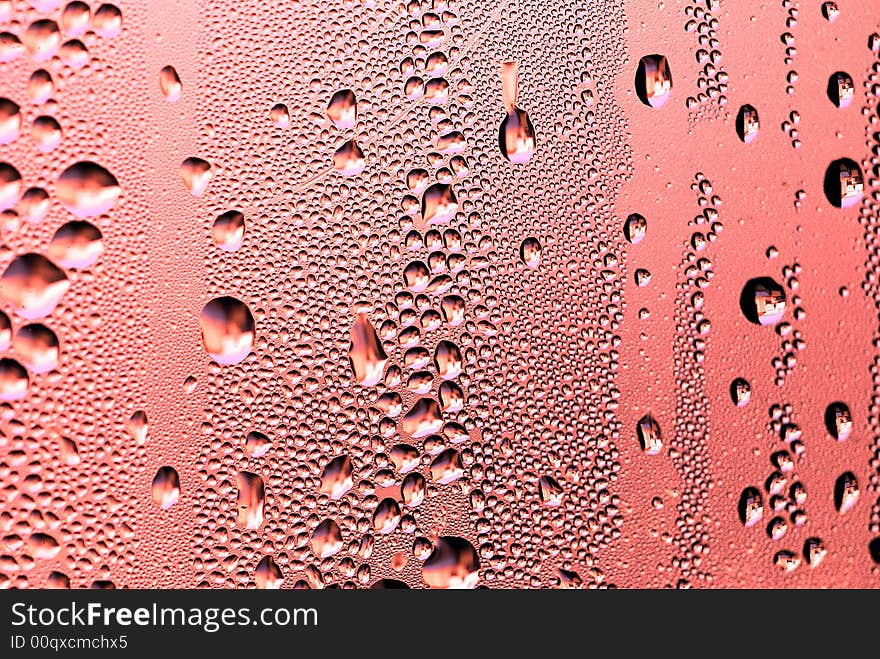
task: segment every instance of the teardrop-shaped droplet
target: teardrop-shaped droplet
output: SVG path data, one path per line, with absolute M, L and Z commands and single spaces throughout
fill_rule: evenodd
M 377 533 L 382 534 L 388 534 L 394 531 L 397 527 L 401 518 L 401 510 L 396 500 L 392 498 L 384 498 L 376 507 L 373 514 L 373 526 Z
M 275 561 L 269 556 L 264 556 L 258 563 L 253 577 L 258 589 L 280 589 L 284 579 L 282 571 Z
M 852 77 L 847 72 L 839 71 L 832 74 L 829 79 L 827 89 L 827 93 L 830 100 L 839 108 L 846 108 L 851 104 L 854 93 L 854 85 Z
M 212 237 L 216 246 L 223 250 L 232 252 L 238 250 L 243 243 L 245 228 L 245 216 L 239 210 L 230 210 L 219 215 L 215 220 L 212 227 Z
M 207 188 L 213 175 L 211 164 L 206 160 L 196 157 L 189 157 L 182 162 L 180 168 L 180 175 L 185 186 L 190 193 L 195 196 L 201 196 Z
M 159 77 L 159 83 L 160 89 L 165 99 L 172 103 L 180 98 L 182 90 L 182 82 L 176 70 L 173 66 L 167 65 L 160 70 Z
M 557 506 L 561 503 L 563 494 L 563 489 L 557 481 L 551 476 L 546 475 L 539 478 L 539 496 L 541 501 L 544 506 L 551 507 Z
M 258 475 L 244 470 L 238 473 L 237 522 L 240 527 L 253 530 L 259 528 L 263 522 L 265 493 L 263 479 Z
M 751 386 L 748 381 L 742 378 L 735 378 L 731 384 L 730 389 L 731 398 L 736 406 L 741 408 L 746 406 L 750 402 L 751 394 Z
M 859 484 L 857 478 L 853 472 L 845 472 L 835 481 L 834 496 L 835 507 L 840 514 L 844 514 L 854 507 L 858 500 L 860 493 Z
M 333 519 L 327 518 L 317 525 L 312 533 L 310 543 L 312 550 L 318 558 L 324 559 L 334 555 L 342 548 L 343 542 L 343 537 L 342 532 L 339 526 Z
M 0 400 L 7 401 L 15 401 L 24 398 L 27 394 L 29 387 L 29 378 L 26 369 L 20 363 L 13 359 L 3 357 L 0 361 Z
M 364 169 L 366 161 L 366 157 L 364 152 L 353 138 L 343 143 L 336 151 L 333 157 L 333 168 L 345 176 L 353 176 L 361 173 Z
M 429 186 L 425 191 L 422 198 L 421 211 L 424 222 L 430 225 L 447 223 L 453 219 L 458 209 L 458 202 L 450 184 L 436 183 Z
M 5 145 L 10 143 L 17 139 L 20 134 L 23 121 L 23 116 L 19 105 L 7 98 L 0 98 L 0 145 Z
M 825 417 L 825 424 L 828 431 L 835 439 L 842 442 L 846 440 L 851 436 L 853 428 L 852 416 L 849 408 L 845 403 L 837 401 L 831 404 L 826 408 Z

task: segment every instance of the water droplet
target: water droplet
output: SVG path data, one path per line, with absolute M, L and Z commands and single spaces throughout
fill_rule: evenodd
M 113 4 L 106 3 L 99 6 L 94 15 L 92 21 L 92 25 L 96 33 L 100 36 L 106 38 L 111 38 L 116 36 L 122 30 L 122 12 Z
M 164 510 L 169 508 L 176 504 L 180 495 L 180 485 L 179 476 L 176 470 L 169 466 L 162 466 L 157 471 L 152 482 L 152 497 L 157 506 Z
M 825 18 L 830 22 L 834 21 L 838 18 L 840 11 L 837 4 L 834 2 L 829 1 L 822 4 L 822 13 Z
M 801 561 L 800 557 L 793 552 L 788 550 L 779 550 L 774 556 L 774 564 L 786 573 L 795 570 L 800 565 Z
M 353 487 L 353 466 L 350 458 L 346 455 L 336 457 L 329 461 L 322 472 L 321 479 L 320 492 L 327 494 L 333 499 L 339 499 Z
M 827 406 L 824 419 L 826 427 L 829 433 L 838 441 L 844 441 L 848 439 L 852 433 L 853 427 L 852 417 L 848 406 L 842 402 L 835 402 Z
M 349 89 L 344 89 L 334 93 L 330 100 L 327 110 L 327 115 L 336 127 L 343 130 L 353 128 L 357 122 L 357 103 L 355 93 Z
M 31 534 L 28 540 L 28 549 L 36 559 L 53 559 L 59 552 L 61 547 L 57 540 L 52 536 L 46 533 L 37 532 Z
M 839 513 L 843 514 L 850 510 L 857 503 L 860 493 L 857 477 L 851 472 L 845 472 L 835 481 L 834 496 L 834 500 L 835 506 Z
M 633 213 L 628 216 L 623 227 L 625 238 L 632 244 L 637 244 L 643 240 L 646 234 L 647 226 L 647 219 L 638 213 Z
M 758 112 L 753 106 L 746 104 L 740 107 L 736 120 L 736 127 L 737 133 L 742 142 L 749 144 L 753 142 L 758 136 L 760 126 Z
M 177 101 L 180 97 L 182 90 L 182 82 L 177 72 L 174 67 L 167 65 L 162 68 L 159 73 L 159 84 L 161 92 L 166 99 L 170 102 Z
M 52 152 L 60 143 L 63 135 L 61 126 L 55 118 L 47 115 L 43 115 L 36 118 L 32 125 L 31 134 L 39 150 L 45 153 Z
M 78 36 L 84 33 L 88 29 L 90 18 L 90 8 L 86 3 L 79 0 L 74 0 L 66 5 L 62 13 L 61 20 L 61 25 L 66 35 L 73 36 Z
M 544 506 L 551 507 L 557 506 L 562 502 L 563 490 L 560 484 L 551 476 L 546 475 L 539 478 L 539 496 Z
M 442 339 L 437 345 L 434 356 L 434 364 L 438 372 L 441 377 L 448 380 L 458 377 L 461 373 L 463 368 L 463 357 L 460 350 L 454 343 Z
M 827 550 L 822 540 L 817 537 L 811 537 L 805 541 L 803 549 L 803 554 L 808 565 L 812 568 L 818 567 L 827 555 Z
M 421 211 L 424 222 L 430 225 L 447 223 L 453 219 L 458 209 L 458 202 L 450 184 L 436 183 L 428 187 L 425 191 L 422 198 Z
M 733 401 L 736 406 L 741 408 L 747 406 L 750 401 L 751 395 L 751 386 L 748 381 L 742 378 L 735 378 L 731 384 L 730 389 L 730 394 Z
M 0 278 L 0 297 L 12 304 L 19 315 L 30 320 L 36 319 L 49 315 L 57 305 L 71 284 L 65 273 L 51 261 L 43 256 L 35 253 L 27 253 L 14 258 Z
M 212 227 L 212 237 L 215 244 L 218 248 L 231 252 L 239 249 L 243 243 L 245 228 L 245 216 L 240 211 L 234 210 L 230 210 L 218 216 L 215 220 Z
M 672 87 L 672 78 L 667 59 L 664 55 L 652 54 L 641 58 L 638 66 L 635 83 L 638 97 L 645 104 L 654 108 L 659 108 L 665 104 L 670 95 Z
M 335 170 L 346 176 L 354 176 L 364 171 L 366 159 L 363 151 L 353 138 L 343 143 L 336 151 L 333 157 L 333 165 Z
M 401 497 L 405 505 L 411 508 L 418 507 L 424 500 L 426 493 L 427 483 L 424 477 L 419 472 L 414 472 L 407 475 L 404 479 L 401 485 Z
M 757 488 L 749 486 L 742 493 L 739 502 L 738 510 L 741 523 L 746 527 L 751 527 L 760 522 L 763 516 L 763 499 L 760 492 Z
M 284 129 L 289 127 L 290 123 L 290 114 L 287 105 L 279 103 L 270 108 L 270 120 L 276 127 Z
M 414 438 L 425 437 L 439 431 L 443 424 L 441 411 L 437 402 L 432 399 L 423 397 L 417 400 L 410 410 L 403 418 L 401 422 L 402 432 Z
M 252 431 L 247 434 L 245 441 L 245 453 L 251 457 L 257 458 L 262 457 L 268 452 L 271 447 L 271 440 L 264 434 L 257 431 Z
M 263 521 L 265 492 L 263 480 L 259 475 L 242 470 L 238 475 L 238 487 L 237 508 L 238 512 L 237 523 L 240 527 L 253 530 L 259 528 Z
M 541 252 L 542 248 L 539 242 L 536 238 L 530 237 L 522 241 L 520 248 L 520 260 L 526 265 L 531 268 L 537 268 L 541 260 Z
M 479 579 L 478 569 L 480 565 L 478 555 L 472 544 L 463 538 L 452 536 L 442 536 L 437 539 L 435 548 L 422 567 L 422 578 L 429 587 L 441 589 L 472 589 L 476 587 Z
M 460 453 L 454 449 L 446 449 L 438 454 L 432 461 L 430 467 L 431 476 L 434 481 L 440 484 L 449 484 L 461 478 L 464 474 L 464 465 L 462 461 Z
M 264 556 L 259 562 L 255 570 L 254 578 L 257 588 L 262 589 L 280 589 L 284 579 L 282 571 L 275 561 L 269 556 Z
M 825 194 L 831 204 L 838 208 L 851 208 L 860 202 L 863 196 L 864 184 L 862 170 L 856 162 L 848 158 L 843 158 L 834 161 L 830 164 L 826 172 L 824 183 Z
M 36 374 L 46 373 L 56 368 L 59 362 L 60 350 L 59 340 L 53 331 L 41 324 L 29 324 L 20 328 L 15 335 L 13 346 L 27 369 Z
M 339 552 L 343 544 L 343 538 L 341 529 L 333 519 L 327 518 L 317 525 L 313 531 L 311 536 L 310 545 L 315 555 L 322 559 L 330 557 Z
M 528 162 L 534 154 L 536 149 L 536 135 L 534 127 L 527 113 L 517 106 L 518 88 L 518 68 L 516 62 L 503 62 L 501 70 L 503 98 L 506 114 L 499 128 L 499 147 L 504 157 L 512 163 L 521 164 Z
M 6 98 L 0 98 L 0 145 L 8 144 L 17 139 L 20 134 L 23 118 L 19 105 Z
M 32 73 L 29 79 L 27 89 L 27 95 L 32 104 L 40 105 L 47 102 L 51 98 L 54 91 L 54 82 L 49 72 L 44 69 L 38 69 Z
M 94 162 L 88 161 L 80 161 L 64 170 L 56 182 L 55 189 L 56 196 L 69 211 L 81 219 L 102 214 L 110 210 L 116 202 L 121 192 L 117 179 L 106 169 Z
M 22 179 L 20 174 L 17 169 L 8 163 L 0 162 L 0 211 L 10 208 L 18 202 L 21 195 Z
M 12 324 L 9 316 L 0 310 L 0 351 L 4 351 L 9 348 L 12 342 Z
M 55 233 L 49 245 L 47 252 L 52 259 L 65 268 L 76 269 L 83 269 L 88 268 L 95 264 L 103 252 L 102 233 L 97 227 L 87 221 L 75 220 L 62 225 Z
M 375 386 L 382 378 L 384 368 L 388 358 L 376 332 L 365 313 L 359 313 L 351 330 L 350 337 L 349 357 L 351 366 L 356 382 L 364 386 Z
M 126 430 L 139 446 L 145 444 L 148 434 L 149 427 L 147 415 L 143 410 L 136 410 L 131 416 L 126 425 Z
M 381 534 L 388 534 L 394 531 L 397 527 L 401 518 L 401 510 L 396 500 L 392 498 L 384 498 L 379 503 L 374 511 L 372 521 L 374 529 Z
M 228 365 L 238 364 L 248 356 L 253 348 L 255 336 L 255 324 L 253 316 L 245 304 L 233 297 L 225 296 L 211 300 L 203 309 L 200 315 L 200 320 L 203 344 L 206 351 L 214 360 L 221 364 Z
M 180 168 L 180 174 L 184 184 L 188 191 L 195 196 L 201 196 L 205 191 L 213 175 L 211 164 L 207 161 L 203 159 L 195 157 L 189 157 L 182 162 Z
M 640 419 L 637 425 L 637 433 L 639 442 L 642 449 L 646 455 L 655 455 L 661 452 L 662 446 L 661 430 L 659 425 L 652 415 L 648 414 Z
M 58 51 L 61 38 L 58 24 L 52 19 L 40 19 L 30 24 L 22 36 L 22 42 L 35 61 L 40 62 L 51 59 Z
M 9 358 L 2 358 L 0 361 L 0 400 L 7 401 L 13 401 L 22 399 L 26 396 L 29 388 L 29 379 L 26 369 L 18 362 Z
M 786 307 L 786 295 L 784 290 L 774 279 L 767 277 L 760 277 L 748 281 L 744 287 L 740 299 L 740 306 L 745 316 L 750 322 L 764 326 L 770 326 L 778 324 L 784 315 Z
M 832 74 L 829 79 L 827 89 L 827 93 L 830 100 L 839 108 L 846 108 L 851 104 L 854 93 L 854 85 L 852 77 L 846 72 L 839 71 Z

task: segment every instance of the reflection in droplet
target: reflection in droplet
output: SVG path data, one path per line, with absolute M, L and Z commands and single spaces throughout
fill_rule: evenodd
M 740 497 L 738 509 L 739 517 L 742 524 L 747 527 L 753 526 L 760 522 L 763 516 L 763 499 L 759 490 L 754 487 L 747 487 L 742 493 Z
M 472 544 L 463 538 L 452 536 L 441 536 L 437 540 L 434 550 L 422 566 L 422 577 L 425 583 L 432 588 L 445 589 L 472 589 L 476 587 L 479 577 L 478 569 L 480 565 L 477 553 Z
M 335 93 L 330 99 L 327 110 L 327 115 L 337 128 L 342 129 L 349 129 L 354 127 L 357 121 L 357 103 L 355 95 L 350 89 L 343 89 Z
M 64 272 L 51 261 L 40 254 L 30 253 L 16 256 L 0 278 L 0 297 L 14 305 L 17 313 L 28 320 L 44 317 L 52 312 L 70 286 L 70 282 Z
M 264 434 L 257 431 L 252 431 L 247 434 L 245 441 L 245 453 L 251 457 L 259 458 L 264 456 L 271 447 L 271 440 Z
M 177 101 L 180 97 L 182 90 L 182 82 L 175 68 L 168 65 L 159 70 L 159 84 L 161 92 L 166 99 L 171 102 Z
M 645 237 L 647 226 L 647 219 L 638 213 L 633 213 L 628 216 L 623 226 L 624 235 L 631 244 L 636 244 L 642 241 Z
M 240 527 L 253 530 L 259 528 L 263 521 L 265 493 L 263 479 L 258 475 L 244 470 L 238 473 L 237 522 Z
M 84 33 L 88 29 L 90 18 L 90 9 L 88 5 L 80 0 L 74 0 L 66 5 L 61 16 L 61 24 L 64 31 L 68 36 L 77 36 Z
M 386 498 L 381 500 L 374 510 L 372 521 L 374 529 L 380 534 L 388 534 L 392 532 L 396 529 L 401 518 L 401 510 L 396 500 L 392 498 Z
M 734 403 L 738 407 L 745 407 L 750 402 L 751 394 L 751 387 L 748 381 L 742 378 L 735 378 L 731 384 L 730 389 L 731 397 Z
M 287 128 L 290 124 L 290 114 L 286 105 L 282 103 L 277 103 L 270 110 L 270 120 L 277 128 Z
M 25 397 L 29 388 L 29 379 L 26 369 L 18 362 L 9 358 L 2 358 L 0 361 L 0 400 L 7 401 L 12 401 L 19 400 Z
M 506 114 L 499 128 L 499 147 L 503 156 L 512 163 L 523 164 L 529 161 L 536 151 L 536 135 L 534 127 L 528 114 L 517 106 L 518 90 L 518 68 L 516 62 L 503 62 L 501 70 L 503 98 Z
M 159 468 L 152 481 L 152 497 L 157 506 L 164 510 L 169 508 L 176 504 L 179 498 L 180 492 L 180 483 L 179 476 L 176 470 L 169 466 L 164 466 Z
M 420 438 L 438 432 L 442 426 L 442 415 L 439 406 L 435 400 L 423 397 L 417 400 L 401 421 L 401 428 L 402 432 L 414 438 Z
M 838 208 L 851 208 L 861 201 L 864 191 L 864 182 L 862 170 L 856 162 L 848 158 L 842 158 L 832 162 L 826 171 L 824 186 L 826 196 L 831 204 Z
M 672 87 L 672 78 L 667 59 L 664 55 L 652 54 L 641 58 L 638 67 L 636 77 L 636 91 L 639 98 L 644 104 L 654 108 L 659 108 L 665 104 L 669 97 Z
M 858 481 L 854 473 L 850 472 L 845 472 L 836 480 L 834 490 L 834 500 L 835 506 L 839 513 L 843 514 L 849 511 L 857 502 L 859 498 L 860 492 Z
M 49 256 L 63 267 L 73 269 L 83 269 L 88 268 L 95 264 L 103 252 L 103 244 L 101 231 L 95 225 L 83 220 L 75 220 L 62 225 L 55 233 L 51 240 L 47 251 Z
M 346 455 L 341 455 L 336 457 L 329 461 L 322 472 L 321 479 L 320 492 L 327 494 L 333 499 L 339 499 L 353 487 L 353 466 L 350 458 Z
M 23 117 L 19 105 L 6 98 L 0 98 L 0 145 L 9 144 L 18 138 L 22 127 Z
M 411 508 L 417 507 L 424 501 L 427 485 L 425 478 L 419 472 L 414 472 L 406 475 L 401 485 L 401 497 L 405 505 Z
M 31 103 L 38 105 L 42 104 L 49 100 L 54 92 L 54 82 L 49 72 L 44 69 L 38 69 L 32 73 L 28 81 L 27 92 L 28 97 Z
M 92 25 L 96 33 L 100 36 L 106 38 L 111 38 L 117 35 L 121 31 L 122 25 L 122 12 L 113 4 L 106 3 L 99 6 L 94 15 L 92 21 Z
M 149 428 L 148 419 L 144 410 L 136 410 L 131 416 L 126 424 L 126 428 L 128 432 L 138 445 L 143 445 L 146 441 Z
M 455 215 L 458 209 L 458 202 L 450 184 L 436 183 L 428 187 L 423 194 L 421 208 L 422 217 L 426 224 L 443 224 L 449 222 Z
M 642 449 L 646 455 L 656 455 L 662 450 L 662 442 L 660 426 L 656 420 L 652 415 L 648 414 L 640 419 L 637 425 L 637 433 L 639 442 Z
M 110 210 L 118 199 L 121 191 L 118 181 L 108 170 L 94 162 L 88 161 L 80 161 L 64 170 L 57 180 L 55 188 L 56 196 L 67 209 L 79 218 L 85 218 L 102 214 Z
M 750 322 L 764 326 L 772 326 L 780 322 L 785 313 L 786 307 L 786 294 L 783 288 L 774 279 L 767 277 L 762 277 L 748 281 L 743 288 L 740 299 L 741 310 Z
M 215 220 L 212 227 L 212 237 L 214 242 L 217 247 L 226 251 L 235 251 L 239 249 L 243 243 L 245 228 L 245 216 L 240 211 L 234 210 L 230 210 L 219 215 Z
M 844 402 L 834 402 L 827 407 L 825 414 L 825 424 L 828 431 L 835 439 L 842 442 L 846 440 L 851 436 L 853 428 L 852 416 L 849 408 Z
M 50 59 L 57 53 L 61 39 L 59 27 L 55 21 L 50 19 L 40 19 L 30 24 L 22 36 L 22 42 L 35 61 L 40 62 Z
M 336 151 L 333 157 L 333 165 L 335 170 L 346 176 L 353 176 L 358 174 L 364 170 L 366 160 L 364 152 L 353 138 L 343 143 Z
M 312 550 L 320 559 L 324 559 L 334 555 L 342 548 L 343 542 L 343 537 L 342 532 L 339 526 L 333 519 L 327 518 L 317 525 L 311 535 L 310 544 Z
M 356 382 L 364 386 L 373 386 L 381 380 L 388 357 L 384 350 L 377 334 L 365 313 L 359 313 L 352 328 L 350 335 L 349 358 Z
M 446 380 L 457 378 L 462 372 L 463 366 L 463 357 L 459 348 L 453 343 L 449 341 L 443 340 L 437 343 L 434 355 L 434 364 L 439 375 Z
M 531 268 L 536 268 L 540 265 L 542 248 L 540 243 L 534 236 L 524 239 L 520 246 L 520 260 L 526 265 Z
M 543 505 L 547 507 L 553 507 L 557 506 L 562 502 L 563 490 L 560 484 L 551 476 L 545 475 L 540 477 L 539 482 L 539 496 Z
M 51 152 L 60 144 L 62 137 L 62 131 L 60 123 L 53 117 L 47 115 L 43 115 L 36 118 L 32 125 L 31 134 L 39 150 L 45 153 Z
M 248 356 L 253 348 L 255 336 L 255 324 L 253 316 L 245 304 L 233 297 L 225 296 L 211 300 L 203 309 L 200 315 L 200 320 L 203 344 L 206 351 L 214 360 L 221 364 L 228 365 L 238 364 Z
M 20 357 L 23 364 L 32 372 L 36 374 L 46 373 L 56 368 L 59 362 L 60 350 L 59 340 L 53 331 L 44 325 L 35 323 L 23 326 L 16 333 L 13 342 L 13 347 Z
M 830 100 L 839 108 L 846 108 L 851 104 L 854 93 L 854 85 L 852 77 L 847 72 L 839 71 L 832 74 L 829 79 L 827 89 L 827 93 Z
M 464 474 L 464 465 L 460 453 L 454 449 L 446 449 L 438 454 L 431 462 L 430 469 L 432 479 L 439 484 L 449 484 L 461 478 Z
M 180 174 L 185 186 L 190 193 L 195 196 L 201 196 L 205 191 L 210 182 L 213 175 L 211 164 L 206 160 L 196 157 L 189 157 L 182 162 L 180 168 Z
M 740 107 L 736 120 L 736 127 L 737 133 L 742 142 L 749 144 L 753 142 L 758 136 L 760 126 L 758 112 L 753 106 L 746 104 Z
M 280 589 L 284 579 L 282 571 L 275 561 L 269 556 L 264 556 L 259 562 L 255 570 L 254 578 L 257 588 L 262 589 Z

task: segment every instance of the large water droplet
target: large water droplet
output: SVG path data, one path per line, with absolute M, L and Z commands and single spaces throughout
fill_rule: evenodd
M 844 402 L 834 402 L 827 407 L 824 418 L 826 427 L 829 433 L 838 441 L 844 441 L 848 439 L 852 433 L 853 427 L 852 416 L 849 408 Z
M 43 256 L 35 253 L 29 253 L 15 257 L 0 278 L 0 297 L 14 305 L 16 312 L 24 318 L 33 319 L 44 317 L 53 311 L 71 284 L 64 272 L 51 261 Z
M 520 246 L 520 260 L 526 265 L 531 268 L 536 268 L 540 265 L 542 248 L 540 243 L 534 236 L 524 239 Z
M 388 534 L 394 531 L 397 527 L 401 518 L 401 510 L 396 500 L 392 498 L 386 498 L 381 500 L 374 511 L 372 520 L 374 528 L 378 534 Z
M 434 550 L 422 566 L 422 577 L 425 583 L 432 588 L 445 589 L 472 589 L 476 587 L 479 577 L 478 571 L 480 565 L 477 553 L 472 544 L 463 538 L 452 536 L 440 536 L 437 541 Z
M 7 401 L 12 401 L 19 400 L 25 397 L 29 388 L 29 379 L 26 369 L 18 362 L 9 358 L 2 358 L 0 361 L 0 400 Z
M 656 420 L 652 415 L 648 414 L 640 419 L 637 425 L 637 433 L 639 442 L 642 449 L 647 455 L 656 455 L 662 450 L 662 442 L 660 426 Z
M 668 99 L 672 88 L 672 78 L 667 59 L 664 55 L 652 54 L 641 58 L 638 67 L 636 77 L 636 91 L 639 98 L 644 104 L 654 108 L 658 108 L 664 105 Z
M 449 341 L 443 340 L 437 343 L 434 355 L 434 364 L 440 376 L 445 379 L 452 379 L 457 377 L 461 374 L 463 367 L 463 357 L 459 348 L 453 343 Z
M 378 383 L 382 378 L 385 365 L 388 359 L 377 334 L 365 313 L 359 313 L 352 328 L 350 336 L 349 359 L 356 381 L 363 386 L 372 386 Z
M 78 269 L 88 268 L 95 264 L 103 252 L 102 232 L 94 225 L 84 220 L 75 220 L 62 225 L 55 233 L 47 250 L 50 257 L 65 268 Z
M 244 470 L 238 473 L 237 523 L 240 527 L 253 530 L 259 528 L 263 521 L 265 493 L 263 479 L 258 475 Z
M 731 384 L 730 389 L 731 398 L 737 407 L 745 407 L 749 403 L 751 396 L 751 387 L 748 381 L 742 378 L 735 378 Z
M 431 462 L 430 469 L 432 479 L 439 484 L 449 484 L 461 478 L 464 474 L 464 465 L 460 453 L 454 449 L 449 448 L 439 453 Z
M 60 355 L 60 346 L 58 338 L 52 330 L 41 324 L 29 324 L 20 328 L 15 335 L 13 346 L 24 364 L 31 372 L 38 374 L 46 373 L 56 368 L 58 364 Z
M 839 71 L 831 75 L 828 82 L 827 91 L 829 99 L 839 108 L 846 108 L 851 104 L 854 93 L 854 85 L 852 77 L 847 72 Z
M 842 158 L 832 162 L 826 171 L 824 186 L 826 196 L 832 205 L 839 208 L 851 208 L 860 202 L 863 196 L 864 188 L 864 182 L 862 170 L 856 162 L 848 158 Z
M 759 490 L 754 487 L 747 487 L 742 493 L 739 502 L 738 511 L 741 523 L 748 527 L 753 526 L 760 522 L 763 516 L 763 499 Z
M 324 559 L 334 555 L 342 548 L 343 542 L 342 532 L 339 526 L 333 519 L 327 518 L 317 525 L 311 535 L 310 544 L 312 550 L 320 559 Z
M 259 562 L 255 570 L 254 579 L 258 589 L 280 589 L 284 579 L 282 571 L 275 561 L 269 556 L 264 556 Z
M 230 210 L 218 216 L 215 220 L 212 227 L 212 237 L 216 246 L 226 251 L 235 251 L 239 249 L 243 243 L 245 228 L 245 216 L 240 211 L 234 210 Z
M 403 418 L 401 422 L 401 428 L 402 432 L 414 438 L 425 437 L 439 431 L 442 426 L 442 415 L 439 406 L 435 400 L 423 397 L 417 400 L 410 410 Z
M 647 221 L 645 217 L 638 213 L 634 213 L 629 215 L 624 223 L 623 231 L 626 238 L 631 244 L 637 244 L 643 240 L 646 234 L 647 226 Z
M 748 281 L 743 288 L 740 298 L 740 306 L 745 316 L 750 322 L 764 326 L 777 325 L 784 315 L 786 307 L 786 294 L 783 288 L 774 279 L 767 277 L 760 277 Z
M 503 98 L 506 114 L 499 128 L 499 147 L 504 157 L 512 163 L 521 164 L 528 162 L 534 154 L 536 149 L 536 135 L 534 127 L 527 113 L 517 106 L 518 88 L 518 68 L 516 62 L 504 62 L 501 69 Z
M 22 182 L 22 178 L 17 169 L 10 164 L 5 162 L 0 162 L 0 211 L 8 209 L 15 205 L 19 201 L 21 194 Z
M 344 176 L 353 176 L 358 174 L 364 170 L 366 160 L 364 152 L 353 138 L 343 143 L 335 152 L 333 158 L 333 167 Z
M 0 145 L 9 144 L 18 138 L 22 127 L 23 117 L 19 105 L 6 98 L 0 98 Z
M 164 510 L 169 508 L 176 504 L 179 498 L 180 492 L 180 484 L 178 472 L 173 468 L 169 466 L 162 466 L 157 471 L 152 482 L 152 497 L 157 506 Z
M 189 157 L 182 162 L 180 168 L 180 174 L 184 184 L 188 191 L 195 196 L 201 196 L 205 191 L 210 182 L 213 175 L 211 164 L 206 160 L 196 157 Z
M 350 89 L 343 89 L 335 93 L 330 99 L 327 110 L 327 115 L 337 128 L 342 129 L 349 129 L 354 127 L 357 121 L 357 103 L 355 94 Z
M 428 187 L 423 194 L 421 210 L 423 220 L 429 225 L 446 223 L 453 219 L 458 209 L 458 202 L 450 184 L 436 183 Z
M 253 348 L 255 336 L 255 321 L 250 311 L 244 303 L 232 297 L 225 296 L 211 300 L 202 310 L 200 318 L 203 346 L 210 356 L 220 364 L 231 365 L 238 364 L 248 356 Z
M 744 143 L 749 144 L 753 142 L 758 136 L 760 126 L 758 112 L 753 106 L 746 104 L 740 107 L 736 120 L 736 128 L 738 136 Z
M 322 472 L 321 479 L 320 492 L 330 495 L 331 499 L 339 499 L 353 487 L 353 466 L 350 458 L 346 455 L 336 457 L 329 461 Z
M 835 506 L 839 513 L 843 514 L 850 510 L 857 503 L 860 493 L 858 481 L 854 473 L 850 472 L 845 472 L 836 480 L 834 490 L 834 500 Z
M 171 102 L 177 101 L 180 97 L 182 90 L 182 82 L 177 72 L 174 67 L 167 65 L 162 68 L 159 73 L 159 84 L 161 92 L 166 99 Z
M 121 192 L 117 179 L 110 172 L 100 165 L 90 161 L 80 161 L 64 170 L 57 180 L 55 187 L 56 196 L 67 209 L 79 218 L 85 218 L 105 213 L 113 207 Z

